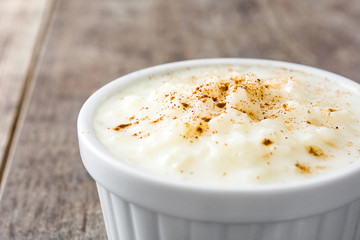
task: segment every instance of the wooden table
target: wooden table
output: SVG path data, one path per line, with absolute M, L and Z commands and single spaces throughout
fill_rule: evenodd
M 310 65 L 338 73 L 356 81 L 360 82 L 360 0 L 306 0 L 302 1 L 280 0 L 228 0 L 224 1 L 210 0 L 193 1 L 139 0 L 135 1 L 117 0 L 79 0 L 75 1 L 55 0 L 1 0 L 0 5 L 0 180 L 0 239 L 105 239 L 106 235 L 95 184 L 82 165 L 79 154 L 76 130 L 76 121 L 79 110 L 86 99 L 92 92 L 109 81 L 132 71 L 153 65 L 187 59 L 217 57 L 242 57 L 275 59 Z

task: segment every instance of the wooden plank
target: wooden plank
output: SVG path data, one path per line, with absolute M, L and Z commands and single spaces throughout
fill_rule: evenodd
M 1 181 L 2 173 L 5 163 L 7 152 L 10 145 L 16 121 L 19 111 L 19 106 L 22 100 L 27 76 L 31 67 L 31 61 L 33 57 L 34 50 L 43 18 L 45 12 L 47 8 L 47 0 L 35 0 L 26 2 L 19 0 L 5 0 L 0 2 L 0 95 L 1 97 L 0 106 L 0 183 Z
M 39 65 L 26 115 L 21 120 L 21 131 L 17 143 L 12 152 L 5 187 L 0 200 L 0 239 L 49 239 L 104 239 L 106 235 L 95 185 L 82 165 L 77 145 L 76 126 L 77 115 L 83 102 L 98 87 L 119 76 L 134 70 L 161 63 L 186 59 L 210 57 L 252 57 L 277 59 L 302 63 L 325 68 L 360 81 L 360 70 L 357 65 L 360 61 L 360 35 L 355 29 L 360 23 L 360 14 L 354 10 L 357 6 L 354 1 L 343 1 L 339 11 L 335 0 L 307 1 L 296 2 L 288 0 L 279 1 L 275 4 L 269 0 L 190 1 L 140 0 L 136 1 L 114 0 L 102 1 L 90 0 L 64 1 L 59 2 L 45 48 L 44 55 Z

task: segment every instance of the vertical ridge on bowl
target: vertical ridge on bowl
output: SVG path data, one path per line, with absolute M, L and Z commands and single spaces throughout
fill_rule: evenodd
M 356 231 L 355 236 L 356 237 L 352 238 L 357 240 L 360 239 L 360 227 L 358 224 L 357 229 L 357 233 Z
M 325 214 L 323 214 L 320 222 L 318 238 L 326 240 L 327 239 L 341 239 L 341 237 L 345 224 L 345 222 L 348 206 L 346 206 L 334 210 Z
M 343 231 L 343 235 L 342 238 L 343 240 L 350 239 L 356 239 L 356 240 L 360 239 L 360 235 L 358 234 L 356 238 L 356 229 L 360 230 L 359 229 L 360 219 L 360 200 L 358 200 L 348 205 L 347 216 L 345 224 Z M 355 232 L 354 230 L 355 228 Z
M 107 234 L 109 239 L 120 239 L 120 235 L 118 231 L 118 226 L 120 225 L 116 220 L 116 216 L 115 218 L 116 213 L 114 210 L 114 205 L 112 202 L 111 197 L 111 193 L 104 188 L 97 184 L 97 187 L 100 200 L 106 229 Z
M 225 240 L 247 239 L 260 239 L 260 237 L 262 230 L 262 225 L 252 224 L 229 224 L 228 229 L 227 235 L 227 239 Z
M 143 208 L 133 204 L 130 204 L 130 208 L 132 213 L 134 226 L 135 230 L 136 239 L 139 240 L 159 239 L 158 229 L 157 218 L 157 214 L 151 211 L 149 211 Z
M 182 239 L 186 240 L 190 239 L 190 224 L 187 220 L 175 217 L 171 217 L 166 215 L 160 214 L 158 214 L 159 228 L 159 236 L 161 240 L 171 239 L 178 240 Z
M 114 218 L 116 223 L 116 227 L 118 228 L 118 238 L 121 239 L 135 239 L 134 234 L 133 218 L 132 216 L 130 204 L 122 199 L 111 193 L 111 197 L 112 201 L 111 201 L 114 214 Z
M 294 220 L 293 222 L 286 221 L 284 222 L 266 223 L 262 225 L 262 229 L 261 231 L 262 235 L 260 239 L 262 240 L 277 239 L 292 239 L 294 235 L 293 234 L 292 228 L 294 224 Z
M 227 239 L 226 234 L 225 224 L 208 222 L 202 221 L 192 221 L 191 224 L 191 235 L 190 240 L 210 240 Z
M 309 217 L 305 219 L 298 219 L 293 222 L 292 229 L 292 234 L 294 239 L 299 240 L 304 240 L 313 238 L 318 235 L 318 230 L 321 220 L 321 216 L 312 216 L 314 217 Z

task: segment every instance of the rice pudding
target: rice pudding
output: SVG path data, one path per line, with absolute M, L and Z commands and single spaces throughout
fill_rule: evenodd
M 237 186 L 294 182 L 321 176 L 351 165 L 360 159 L 360 90 L 350 89 L 334 81 L 313 75 L 287 69 L 252 66 L 223 65 L 215 66 L 189 68 L 160 75 L 151 75 L 103 101 L 98 108 L 93 119 L 93 129 L 96 137 L 107 150 L 122 161 L 159 175 L 198 183 Z

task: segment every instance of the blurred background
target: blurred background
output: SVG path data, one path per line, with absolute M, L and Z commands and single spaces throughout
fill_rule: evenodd
M 75 1 L 55 0 L 0 0 L 0 196 L 0 239 L 105 239 L 106 234 L 95 184 L 82 165 L 79 153 L 76 132 L 76 118 L 83 103 L 95 90 L 115 78 L 142 68 L 164 63 L 190 59 L 222 57 L 257 58 L 281 60 L 309 65 L 331 71 L 360 82 L 360 0 L 305 0 L 301 1 L 281 0 L 175 0 L 171 1 L 161 0 L 79 0 Z

